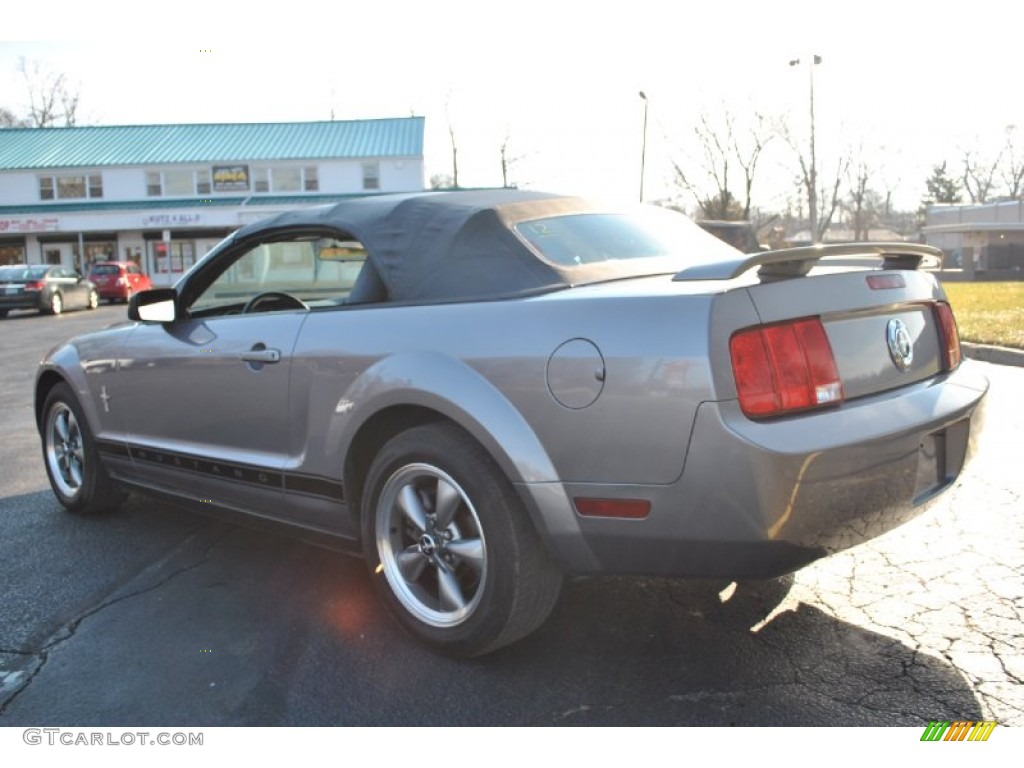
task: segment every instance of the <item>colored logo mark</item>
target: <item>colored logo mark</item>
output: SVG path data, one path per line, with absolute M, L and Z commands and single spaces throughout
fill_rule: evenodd
M 997 724 L 995 721 L 930 721 L 921 737 L 920 741 L 987 741 Z

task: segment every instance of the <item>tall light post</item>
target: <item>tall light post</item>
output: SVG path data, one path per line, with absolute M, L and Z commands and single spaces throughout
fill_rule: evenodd
M 639 198 L 641 203 L 643 202 L 644 194 L 645 161 L 646 151 L 647 130 L 648 114 L 648 99 L 642 90 L 638 93 L 644 104 L 644 118 L 642 140 L 640 177 L 640 189 Z
M 808 209 L 812 243 L 819 242 L 818 229 L 816 158 L 814 103 L 814 67 L 822 62 L 821 56 L 814 54 L 808 64 L 809 76 L 810 133 L 810 168 L 808 190 Z M 788 61 L 790 66 L 798 66 L 801 62 L 800 58 Z

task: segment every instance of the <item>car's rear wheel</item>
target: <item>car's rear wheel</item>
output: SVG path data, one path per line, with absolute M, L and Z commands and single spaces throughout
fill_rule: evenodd
M 62 505 L 70 511 L 82 514 L 91 514 L 114 507 L 122 500 L 123 494 L 113 482 L 100 462 L 94 441 L 78 402 L 67 385 L 62 383 L 54 386 L 47 396 L 43 411 L 42 431 L 44 463 L 52 489 Z
M 537 628 L 548 617 L 561 589 L 562 575 L 547 552 L 508 479 L 480 445 L 454 424 L 438 423 L 415 427 L 391 439 L 377 455 L 368 474 L 363 509 L 364 550 L 376 584 L 390 612 L 416 637 L 444 653 L 463 657 L 484 654 L 520 639 Z
M 54 316 L 62 314 L 63 309 L 63 298 L 61 292 L 56 291 L 51 295 L 48 308 L 44 312 Z

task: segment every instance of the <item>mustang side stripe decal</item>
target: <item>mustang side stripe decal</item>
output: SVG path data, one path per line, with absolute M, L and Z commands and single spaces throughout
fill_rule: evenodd
M 199 456 L 143 447 L 111 441 L 97 440 L 96 445 L 100 452 L 110 455 L 158 465 L 172 469 L 212 476 L 225 481 L 243 483 L 325 498 L 336 501 L 344 501 L 343 485 L 335 480 L 314 475 L 281 472 L 253 466 L 213 460 Z

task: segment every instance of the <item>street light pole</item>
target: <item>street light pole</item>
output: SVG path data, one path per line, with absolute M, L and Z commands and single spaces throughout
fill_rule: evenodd
M 640 179 L 640 190 L 639 199 L 642 204 L 644 196 L 645 157 L 646 153 L 647 127 L 648 117 L 648 99 L 642 90 L 638 93 L 644 104 L 644 118 L 642 140 Z
M 821 56 L 814 54 L 808 64 L 809 76 L 810 146 L 810 166 L 808 190 L 808 209 L 812 243 L 819 242 L 818 226 L 817 191 L 816 154 L 814 95 L 814 67 L 822 62 Z M 800 58 L 789 61 L 789 66 L 795 66 L 801 63 Z

